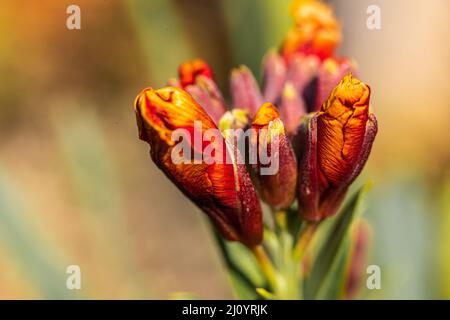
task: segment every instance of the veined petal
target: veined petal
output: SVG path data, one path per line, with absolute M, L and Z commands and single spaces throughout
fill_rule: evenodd
M 249 246 L 254 246 L 262 241 L 262 213 L 256 194 L 244 165 L 238 165 L 234 158 L 240 155 L 226 143 L 221 135 L 212 141 L 220 158 L 224 160 L 223 163 L 217 163 L 207 164 L 204 160 L 199 163 L 187 162 L 175 163 L 172 158 L 172 153 L 176 143 L 171 137 L 176 129 L 184 129 L 191 135 L 187 139 L 192 153 L 204 151 L 205 146 L 204 141 L 199 148 L 193 139 L 196 133 L 203 135 L 207 129 L 217 129 L 213 121 L 197 102 L 188 93 L 181 89 L 170 87 L 166 87 L 158 90 L 146 89 L 136 98 L 135 107 L 140 138 L 150 144 L 152 159 L 178 188 L 210 217 L 225 238 L 240 241 Z M 196 126 L 195 121 L 200 121 L 201 127 Z M 226 162 L 227 158 L 233 159 L 231 163 Z
M 275 106 L 270 103 L 266 103 L 258 110 L 253 122 L 252 127 L 256 135 L 251 138 L 252 147 L 258 149 L 258 163 L 253 167 L 257 175 L 259 188 L 262 198 L 274 208 L 279 209 L 288 207 L 295 199 L 297 179 L 297 163 L 293 148 L 285 133 L 283 123 Z M 270 163 L 265 161 L 262 164 L 261 155 L 265 154 L 270 159 Z M 269 174 L 265 174 L 263 167 L 271 167 Z
M 369 110 L 370 90 L 369 86 L 354 78 L 349 74 L 343 78 L 333 91 L 318 116 L 318 161 L 322 175 L 321 181 L 323 186 L 333 185 L 338 186 L 352 174 L 353 170 L 357 163 L 363 144 L 366 131 L 366 126 L 369 116 Z
M 370 87 L 354 78 L 349 74 L 336 86 L 321 111 L 308 117 L 303 121 L 298 134 L 300 138 L 299 149 L 300 158 L 298 195 L 300 215 L 307 221 L 318 221 L 336 213 L 345 196 L 347 189 L 361 171 L 367 159 L 377 132 L 377 124 L 375 116 L 369 113 Z

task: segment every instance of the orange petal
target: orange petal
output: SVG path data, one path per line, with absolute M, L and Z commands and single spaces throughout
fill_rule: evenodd
M 333 186 L 337 186 L 344 181 L 352 172 L 360 155 L 364 140 L 369 113 L 370 87 L 349 74 L 343 78 L 341 82 L 335 87 L 327 101 L 323 105 L 318 117 L 318 161 L 322 179 L 321 180 L 322 186 L 326 187 L 330 184 Z
M 274 173 L 269 175 L 261 174 L 261 168 L 263 167 L 259 161 L 261 157 L 258 157 L 258 163 L 253 166 L 259 183 L 259 189 L 263 200 L 272 206 L 276 210 L 289 207 L 294 200 L 296 195 L 297 173 L 297 163 L 294 151 L 288 138 L 285 133 L 284 126 L 279 113 L 274 105 L 270 103 L 266 103 L 261 106 L 256 115 L 251 128 L 256 131 L 256 136 L 252 136 L 251 143 L 252 147 L 258 150 L 258 155 L 265 154 L 271 159 L 270 165 L 277 168 Z M 273 143 L 275 134 L 277 137 L 278 144 Z
M 197 164 L 192 162 L 184 163 L 173 163 L 171 155 L 176 142 L 171 139 L 173 132 L 177 129 L 186 129 L 192 136 L 197 133 L 203 134 L 207 129 L 217 129 L 213 121 L 196 101 L 184 90 L 172 87 L 168 87 L 157 90 L 147 88 L 136 98 L 135 107 L 140 138 L 148 142 L 151 148 L 151 157 L 157 165 L 182 192 L 202 209 L 211 218 L 226 239 L 240 241 L 249 246 L 257 244 L 262 240 L 262 214 L 256 194 L 244 165 L 238 165 L 235 160 L 231 163 L 216 163 L 208 164 L 203 161 Z M 210 143 L 217 145 L 216 152 L 224 154 L 218 156 L 224 159 L 233 158 L 234 152 L 221 136 L 216 140 Z M 188 140 L 192 151 L 202 152 L 206 146 L 202 144 L 199 149 L 192 140 Z M 200 130 L 195 126 L 194 121 L 200 121 L 202 125 Z
M 193 59 L 195 60 L 185 62 L 180 65 L 178 70 L 180 81 L 181 87 L 184 88 L 188 85 L 194 84 L 196 76 L 202 75 L 210 79 L 213 79 L 212 71 L 210 67 L 204 60 L 200 59 Z
M 295 22 L 295 25 L 287 34 L 281 51 L 287 60 L 293 52 L 301 52 L 307 54 L 312 54 L 324 59 L 332 55 L 339 44 L 341 39 L 340 26 L 330 7 L 322 2 L 314 0 L 296 0 L 291 6 L 291 12 Z
M 264 103 L 259 109 L 255 116 L 254 120 L 253 121 L 253 127 L 263 128 L 267 128 L 267 127 L 270 123 L 272 121 L 280 117 L 280 115 L 276 107 L 271 103 Z

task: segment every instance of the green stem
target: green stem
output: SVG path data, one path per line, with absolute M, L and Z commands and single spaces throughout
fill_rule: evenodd
M 301 261 L 306 250 L 315 233 L 320 222 L 316 222 L 312 223 L 308 223 L 306 227 L 303 230 L 297 242 L 293 251 L 294 260 L 299 261 Z
M 252 248 L 252 251 L 266 278 L 271 288 L 274 289 L 276 286 L 277 281 L 276 280 L 276 274 L 273 267 L 272 263 L 266 253 L 264 249 L 261 245 L 259 245 Z

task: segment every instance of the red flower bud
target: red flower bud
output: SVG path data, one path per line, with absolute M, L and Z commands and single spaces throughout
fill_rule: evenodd
M 206 129 L 218 129 L 213 121 L 203 109 L 188 93 L 181 89 L 170 87 L 166 87 L 158 90 L 146 89 L 135 99 L 135 109 L 140 138 L 149 143 L 151 158 L 155 163 L 178 188 L 210 217 L 224 237 L 229 240 L 239 241 L 251 247 L 260 243 L 262 239 L 262 213 L 258 198 L 244 164 L 239 164 L 236 160 L 240 155 L 223 138 L 220 134 L 208 144 L 202 142 L 199 149 L 192 137 L 199 133 L 203 135 Z M 172 158 L 174 150 L 177 146 L 177 141 L 172 137 L 176 129 L 183 129 L 192 134 L 189 138 L 183 137 L 189 145 L 190 155 L 199 152 L 204 152 L 206 147 L 214 144 L 217 159 L 233 159 L 232 164 L 226 161 L 209 164 L 204 161 L 197 163 L 191 161 L 175 163 Z M 201 132 L 196 132 L 197 128 L 193 121 L 201 121 Z
M 265 103 L 258 111 L 252 124 L 254 134 L 251 138 L 251 143 L 252 147 L 258 150 L 258 161 L 254 167 L 259 183 L 259 187 L 262 199 L 276 209 L 288 208 L 295 198 L 297 178 L 297 163 L 294 151 L 285 133 L 283 124 L 279 114 L 275 106 L 270 103 Z M 271 167 L 274 171 L 264 175 L 262 168 L 264 167 Z M 261 155 L 266 155 L 270 161 L 261 161 Z
M 299 171 L 299 187 L 298 191 L 300 214 L 306 221 L 317 221 L 323 219 L 335 213 L 344 197 L 348 187 L 360 173 L 369 155 L 377 130 L 377 124 L 375 116 L 369 113 L 370 87 L 354 78 L 349 74 L 335 87 L 327 101 L 323 105 L 321 111 L 308 117 L 301 127 L 304 138 L 301 155 L 301 161 Z
M 185 88 L 188 85 L 194 84 L 195 80 L 198 75 L 202 75 L 210 79 L 213 79 L 212 71 L 210 67 L 206 62 L 201 59 L 196 59 L 194 60 L 185 62 L 180 65 L 178 70 L 181 88 Z

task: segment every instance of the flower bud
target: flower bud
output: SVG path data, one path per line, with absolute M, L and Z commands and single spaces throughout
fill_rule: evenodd
M 304 101 L 302 97 L 295 88 L 291 82 L 287 82 L 284 87 L 284 88 L 281 100 L 281 108 L 280 113 L 287 132 L 289 136 L 295 135 L 300 124 L 300 120 L 302 116 L 306 114 L 306 107 Z
M 259 87 L 251 71 L 245 66 L 238 67 L 240 68 L 232 70 L 230 84 L 231 92 L 233 103 L 233 108 L 237 108 L 244 109 L 248 111 L 250 117 L 253 117 L 263 102 L 263 98 L 260 91 Z
M 213 79 L 212 71 L 210 67 L 204 60 L 200 59 L 195 59 L 190 61 L 185 62 L 180 65 L 178 71 L 180 82 L 181 88 L 185 88 L 188 85 L 194 84 L 197 76 L 201 75 L 210 79 Z
M 367 159 L 377 132 L 377 124 L 375 116 L 369 113 L 370 87 L 349 74 L 335 87 L 327 101 L 323 105 L 321 111 L 308 117 L 302 124 L 301 129 L 304 139 L 302 146 L 299 174 L 299 184 L 298 193 L 300 214 L 306 221 L 318 221 L 335 214 L 346 193 L 348 187 L 360 173 Z
M 244 164 L 240 164 L 237 159 L 240 155 L 225 141 L 220 133 L 211 140 L 209 144 L 205 142 L 205 130 L 218 129 L 209 115 L 203 109 L 187 92 L 181 89 L 170 87 L 166 87 L 158 90 L 147 88 L 138 95 L 135 101 L 135 109 L 139 131 L 139 137 L 150 144 L 150 154 L 153 161 L 180 190 L 210 217 L 225 239 L 239 241 L 251 247 L 260 243 L 262 239 L 262 213 L 258 198 Z M 183 129 L 187 136 L 181 136 L 184 143 L 188 144 L 188 154 L 204 154 L 206 149 L 212 145 L 215 151 L 215 157 L 224 161 L 211 163 L 190 161 L 174 162 L 173 157 L 175 150 L 179 153 L 178 145 L 180 137 L 174 138 L 180 131 L 176 129 Z M 200 134 L 202 138 L 199 147 L 195 138 L 196 134 Z M 199 129 L 195 121 L 199 121 L 201 125 Z
M 226 110 L 225 104 L 222 96 L 217 86 L 213 80 L 203 75 L 196 76 L 195 84 L 189 85 L 184 88 L 193 97 L 196 102 L 198 102 L 213 120 L 215 124 L 218 124 L 220 119 Z
M 265 101 L 268 101 L 275 104 L 279 102 L 279 99 L 281 95 L 286 78 L 287 70 L 285 62 L 281 56 L 274 50 L 270 50 L 266 55 L 263 62 L 263 70 L 264 74 L 263 76 L 264 82 L 263 89 L 264 87 L 263 93 Z
M 341 59 L 329 58 L 324 60 L 320 67 L 318 71 L 317 84 L 317 92 L 315 98 L 314 107 L 312 111 L 319 111 L 322 105 L 327 99 L 334 88 L 345 75 L 349 73 L 354 73 L 356 70 L 356 65 L 354 62 L 347 59 Z
M 330 7 L 320 1 L 312 0 L 297 0 L 292 3 L 290 10 L 295 22 L 295 26 L 290 29 L 285 38 L 281 51 L 286 60 L 289 60 L 291 55 L 296 52 L 315 55 L 322 60 L 328 57 L 332 56 L 341 39 L 341 35 L 340 26 Z
M 287 81 L 290 81 L 298 92 L 303 93 L 307 85 L 311 83 L 316 76 L 319 69 L 320 64 L 320 60 L 314 55 L 310 55 L 306 56 L 300 53 L 292 54 L 292 57 L 288 65 Z
M 276 209 L 288 208 L 295 198 L 297 178 L 297 163 L 295 155 L 289 140 L 286 136 L 283 123 L 275 106 L 270 103 L 264 103 L 258 111 L 253 121 L 252 126 L 254 134 L 251 138 L 251 147 L 257 150 L 258 158 L 257 164 L 253 165 L 259 183 L 259 187 L 262 199 Z M 271 167 L 272 172 L 264 173 L 264 168 Z M 266 155 L 270 162 L 262 159 L 261 155 Z

